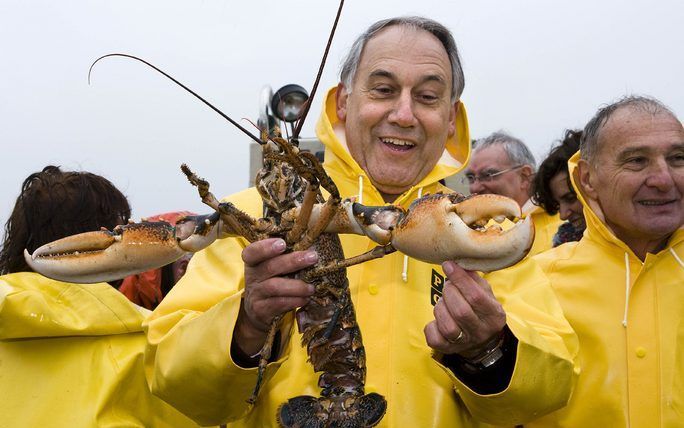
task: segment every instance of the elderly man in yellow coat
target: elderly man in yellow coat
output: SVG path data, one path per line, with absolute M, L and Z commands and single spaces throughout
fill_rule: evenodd
M 567 243 L 535 257 L 517 267 L 487 276 L 493 286 L 531 279 L 549 282 L 556 292 L 565 314 L 580 339 L 579 363 L 581 371 L 577 387 L 567 407 L 524 426 L 611 427 L 649 428 L 656 427 L 681 427 L 684 421 L 684 222 L 684 128 L 674 114 L 657 100 L 641 97 L 627 97 L 600 110 L 585 128 L 580 150 L 569 162 L 574 184 L 583 203 L 587 224 L 585 235 L 579 242 Z M 521 277 L 519 270 L 524 264 L 527 271 L 535 271 L 537 275 Z
M 227 423 L 231 427 L 277 427 L 276 416 L 285 426 L 471 427 L 486 421 L 493 423 L 520 423 L 563 406 L 571 393 L 576 373 L 572 359 L 577 351 L 575 337 L 564 318 L 551 290 L 534 284 L 517 288 L 515 295 L 501 288 L 496 296 L 480 277 L 449 262 L 442 266 L 419 262 L 397 253 L 348 269 L 349 288 L 365 347 L 366 375 L 367 408 L 348 401 L 347 421 L 330 422 L 327 409 L 306 398 L 281 408 L 293 396 L 319 396 L 318 377 L 307 362 L 308 355 L 289 317 L 285 317 L 255 405 L 247 404 L 257 380 L 258 355 L 273 319 L 307 303 L 314 292 L 312 285 L 285 275 L 315 264 L 319 257 L 313 250 L 285 253 L 282 239 L 267 239 L 250 244 L 242 238 L 222 239 L 194 257 L 186 274 L 147 321 L 150 349 L 147 357 L 153 392 L 201 424 Z M 373 25 L 354 43 L 337 87 L 329 92 L 316 131 L 326 148 L 324 167 L 344 197 L 356 196 L 368 205 L 396 204 L 406 208 L 418 195 L 448 190 L 438 182 L 461 169 L 467 160 L 470 146 L 465 109 L 460 99 L 464 81 L 456 46 L 448 30 L 433 20 L 412 17 L 384 20 Z M 228 198 L 238 207 L 259 217 L 263 204 L 254 188 Z M 347 257 L 362 253 L 376 245 L 365 236 L 340 236 Z M 378 394 L 386 398 L 386 412 L 378 405 Z

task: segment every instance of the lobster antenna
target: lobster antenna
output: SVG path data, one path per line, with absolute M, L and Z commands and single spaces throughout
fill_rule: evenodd
M 344 0 L 340 0 L 340 2 L 336 17 L 327 43 L 318 73 L 311 91 L 311 94 L 304 106 L 304 110 L 300 118 L 297 122 L 296 127 L 293 132 L 292 139 L 297 139 L 303 126 L 304 122 L 309 111 L 313 99 L 320 81 L 334 35 L 341 13 L 344 4 Z
M 91 64 L 88 74 L 88 84 L 90 84 L 91 73 L 96 63 L 105 58 L 116 56 L 130 58 L 141 62 L 152 68 L 177 84 L 197 98 L 240 130 L 262 146 L 265 142 L 254 136 L 242 126 L 195 92 L 162 70 L 150 63 L 138 57 L 132 55 L 119 53 L 112 53 L 100 57 Z

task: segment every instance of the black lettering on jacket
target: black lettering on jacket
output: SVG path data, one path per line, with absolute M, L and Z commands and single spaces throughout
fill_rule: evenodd
M 435 270 L 433 268 L 431 278 L 431 293 L 430 302 L 434 307 L 441 297 L 445 280 L 445 277 L 440 274 Z

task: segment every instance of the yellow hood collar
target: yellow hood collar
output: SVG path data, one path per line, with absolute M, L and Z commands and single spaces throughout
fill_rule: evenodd
M 343 125 L 337 116 L 336 107 L 336 98 L 337 86 L 328 90 L 325 100 L 325 106 L 316 125 L 316 133 L 321 141 L 327 146 L 325 164 L 338 163 L 342 165 L 336 165 L 353 177 L 366 176 L 365 172 L 352 157 L 346 145 Z M 445 150 L 437 165 L 421 182 L 413 187 L 424 187 L 459 172 L 469 160 L 471 145 L 466 109 L 462 101 L 459 101 L 456 120 L 456 133 L 447 140 Z M 327 156 L 328 152 L 332 153 L 335 157 Z

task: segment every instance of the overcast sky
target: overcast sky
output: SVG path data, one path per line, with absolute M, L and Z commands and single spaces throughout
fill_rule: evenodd
M 183 161 L 211 182 L 216 196 L 226 196 L 248 185 L 248 139 L 212 111 L 161 76 L 132 60 L 111 58 L 97 65 L 89 87 L 86 74 L 92 61 L 105 53 L 120 52 L 141 56 L 165 70 L 207 98 L 233 118 L 256 117 L 260 90 L 267 83 L 276 89 L 289 82 L 311 87 L 337 6 L 336 2 L 317 0 L 187 1 L 1 0 L 0 5 L 0 135 L 2 158 L 0 189 L 0 223 L 5 224 L 25 177 L 49 164 L 105 175 L 129 197 L 135 218 L 178 209 L 208 212 L 178 168 Z M 528 142 L 539 161 L 567 127 L 582 127 L 599 106 L 628 93 L 649 94 L 668 104 L 681 118 L 684 113 L 684 89 L 680 83 L 684 64 L 683 1 L 543 1 L 347 0 L 321 85 L 326 88 L 335 84 L 340 61 L 356 36 L 375 20 L 398 15 L 422 15 L 439 20 L 452 30 L 460 49 L 466 76 L 466 88 L 462 98 L 468 110 L 473 138 L 503 129 Z M 319 96 L 302 135 L 311 136 L 320 108 Z

